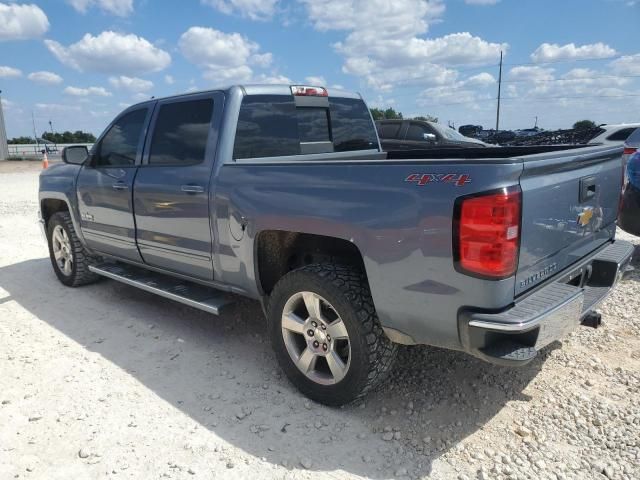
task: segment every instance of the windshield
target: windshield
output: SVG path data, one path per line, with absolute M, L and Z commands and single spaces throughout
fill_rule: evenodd
M 638 128 L 630 135 L 626 141 L 626 144 L 632 146 L 640 146 L 640 128 Z
M 450 140 L 461 141 L 474 141 L 473 139 L 464 136 L 455 130 L 451 128 L 443 126 L 439 124 L 431 122 L 428 122 L 431 127 L 438 131 L 441 135 Z

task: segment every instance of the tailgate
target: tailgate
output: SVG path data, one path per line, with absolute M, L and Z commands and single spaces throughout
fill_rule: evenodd
M 596 147 L 524 157 L 524 170 L 521 178 L 522 198 L 522 229 L 518 271 L 516 275 L 515 295 L 521 294 L 579 260 L 611 239 L 615 233 L 615 226 L 621 189 L 622 169 L 622 148 Z

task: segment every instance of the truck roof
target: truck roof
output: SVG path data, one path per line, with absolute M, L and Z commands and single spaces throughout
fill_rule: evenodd
M 293 86 L 302 84 L 235 84 L 227 86 L 193 91 L 160 97 L 153 97 L 147 100 L 133 104 L 128 108 L 138 105 L 142 105 L 151 101 L 163 100 L 172 98 L 176 98 L 216 91 L 230 92 L 235 89 L 240 89 L 246 95 L 292 95 L 291 88 Z M 344 98 L 363 99 L 359 93 L 335 88 L 330 88 L 322 87 L 326 88 L 329 94 L 329 98 L 333 97 Z

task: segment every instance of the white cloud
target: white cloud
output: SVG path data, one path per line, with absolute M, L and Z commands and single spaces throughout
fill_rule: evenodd
M 53 40 L 45 40 L 45 44 L 58 60 L 64 64 L 80 71 L 93 71 L 103 73 L 133 75 L 159 71 L 167 67 L 171 61 L 169 53 L 153 45 L 146 39 L 133 34 L 121 34 L 111 31 L 105 31 L 96 36 L 87 33 L 81 40 L 66 47 Z
M 347 32 L 345 39 L 335 44 L 334 48 L 344 56 L 343 72 L 364 78 L 370 86 L 379 90 L 391 90 L 395 84 L 442 85 L 456 81 L 458 74 L 452 67 L 463 65 L 480 65 L 496 62 L 501 49 L 506 50 L 508 45 L 488 42 L 467 32 L 455 33 L 437 38 L 423 38 L 430 24 L 440 19 L 446 8 L 441 0 L 396 0 L 392 2 L 385 0 L 303 0 L 307 7 L 310 18 L 315 28 L 321 31 L 332 30 L 342 30 Z
M 164 80 L 167 85 L 172 85 L 176 82 L 175 81 L 173 77 L 174 76 L 169 75 L 165 75 Z
M 126 90 L 133 93 L 142 92 L 146 92 L 152 89 L 154 85 L 152 81 L 146 80 L 140 78 L 134 77 L 130 77 L 122 75 L 117 77 L 114 76 L 109 78 L 109 82 L 114 88 Z
M 264 74 L 261 74 L 253 79 L 256 83 L 267 84 L 290 84 L 295 83 L 291 79 L 283 75 L 277 74 L 268 75 Z
M 332 30 L 377 30 L 382 37 L 395 36 L 404 36 L 408 33 L 413 34 L 425 32 L 429 22 L 438 18 L 444 13 L 445 8 L 442 0 L 396 0 L 392 2 L 385 0 L 302 0 L 307 6 L 309 16 L 316 29 L 321 31 Z
M 6 66 L 0 66 L 0 78 L 16 78 L 22 76 L 22 71 L 18 69 L 12 67 Z
M 310 85 L 319 86 L 325 86 L 327 83 L 326 79 L 322 76 L 308 76 L 306 77 L 305 78 L 305 82 Z
M 497 4 L 501 0 L 465 0 L 465 3 L 470 5 L 489 6 Z
M 531 59 L 537 63 L 552 62 L 560 60 L 583 59 L 591 59 L 608 58 L 616 55 L 616 50 L 601 42 L 576 47 L 573 42 L 562 46 L 555 44 L 544 43 L 537 48 L 531 55 Z
M 267 66 L 271 63 L 272 57 L 270 53 L 259 53 L 260 45 L 237 33 L 225 33 L 211 28 L 201 27 L 192 27 L 181 36 L 178 44 L 181 52 L 189 61 L 203 69 L 203 76 L 206 80 L 218 84 L 249 81 L 253 76 L 253 69 L 248 65 Z
M 236 14 L 254 20 L 267 20 L 273 17 L 277 6 L 280 0 L 201 0 L 202 4 L 210 6 L 226 14 Z
M 135 93 L 132 97 L 136 102 L 140 102 L 145 101 L 150 99 L 150 95 L 147 93 L 137 92 L 139 93 Z
M 273 55 L 269 52 L 262 54 L 255 54 L 251 56 L 248 60 L 250 64 L 258 66 L 264 68 L 270 66 L 273 60 Z
M 203 78 L 212 84 L 217 85 L 224 85 L 234 83 L 243 83 L 248 82 L 251 80 L 253 73 L 252 69 L 246 65 L 239 65 L 241 66 L 224 68 L 220 67 L 213 67 L 209 68 L 203 72 Z
M 0 101 L 3 108 L 9 110 L 15 108 L 16 104 L 12 101 L 4 98 L 1 98 Z
M 32 81 L 36 83 L 51 85 L 59 84 L 63 82 L 63 78 L 55 73 L 46 71 L 36 71 L 38 72 L 33 72 L 29 74 L 27 78 Z
M 554 68 L 547 68 L 536 66 L 518 66 L 511 69 L 508 74 L 508 77 L 513 80 L 532 82 L 550 81 L 554 78 Z
M 36 109 L 45 111 L 50 112 L 62 112 L 79 111 L 82 109 L 78 106 L 74 105 L 59 104 L 51 103 L 36 103 L 35 105 Z
M 640 54 L 624 56 L 610 62 L 610 66 L 614 73 L 621 75 L 640 75 Z
M 48 31 L 49 27 L 49 22 L 45 13 L 37 5 L 9 3 L 11 4 L 0 3 L 0 41 L 5 40 L 20 40 L 40 37 Z
M 470 77 L 463 81 L 464 85 L 473 86 L 484 87 L 486 86 L 495 85 L 497 82 L 496 78 L 492 75 L 486 72 L 483 72 L 476 75 Z
M 67 0 L 68 3 L 76 10 L 81 13 L 86 13 L 89 8 L 95 6 L 99 8 L 105 12 L 113 14 L 117 16 L 125 17 L 133 12 L 133 0 Z
M 81 97 L 94 96 L 98 96 L 107 97 L 113 95 L 103 87 L 94 87 L 82 88 L 69 86 L 64 89 L 64 93 L 74 96 Z

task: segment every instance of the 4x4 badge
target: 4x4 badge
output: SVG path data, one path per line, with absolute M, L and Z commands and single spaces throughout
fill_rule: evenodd
M 463 186 L 468 183 L 471 183 L 470 175 L 466 174 L 454 174 L 456 173 L 443 174 L 415 173 L 408 176 L 404 181 L 407 182 L 415 183 L 420 186 L 423 186 L 432 183 L 451 183 L 459 187 Z

